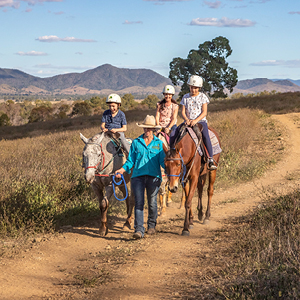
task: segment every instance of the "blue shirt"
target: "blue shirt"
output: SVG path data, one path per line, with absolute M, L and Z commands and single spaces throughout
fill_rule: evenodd
M 163 149 L 163 145 L 162 141 L 155 136 L 149 145 L 147 147 L 142 135 L 137 138 L 133 140 L 127 160 L 123 167 L 129 175 L 132 167 L 133 169 L 132 178 L 140 176 L 147 175 L 155 177 L 162 179 L 161 170 L 160 166 L 165 169 L 164 159 L 165 157 L 165 153 Z
M 105 123 L 105 129 L 106 127 L 109 131 L 110 130 L 114 128 L 121 128 L 124 126 L 122 125 L 127 125 L 126 119 L 125 115 L 123 111 L 119 110 L 117 114 L 113 117 L 111 113 L 111 110 L 105 110 L 102 117 L 102 123 Z

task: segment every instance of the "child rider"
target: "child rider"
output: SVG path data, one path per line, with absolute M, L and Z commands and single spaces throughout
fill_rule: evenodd
M 182 116 L 185 121 L 187 125 L 193 128 L 198 138 L 201 138 L 201 134 L 199 129 L 196 123 L 201 123 L 203 127 L 202 133 L 204 145 L 206 146 L 208 153 L 208 170 L 214 170 L 218 168 L 214 163 L 213 156 L 213 152 L 211 142 L 209 135 L 206 117 L 207 113 L 207 106 L 209 102 L 208 98 L 200 89 L 203 85 L 203 80 L 200 76 L 192 75 L 187 82 L 190 89 L 190 93 L 184 95 L 180 103 L 182 106 Z
M 119 108 L 121 105 L 121 99 L 119 95 L 115 94 L 111 94 L 107 97 L 106 102 L 109 107 L 109 109 L 104 111 L 102 118 L 102 122 L 101 127 L 102 131 L 105 132 L 109 131 L 113 133 L 114 133 L 118 132 L 120 135 L 120 139 L 123 146 L 128 155 L 130 149 L 130 145 L 128 141 L 126 139 L 124 133 L 127 129 L 127 123 L 125 115 Z

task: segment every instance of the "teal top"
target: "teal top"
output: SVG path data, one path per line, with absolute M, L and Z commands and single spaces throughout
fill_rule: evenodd
M 163 145 L 162 141 L 155 136 L 149 145 L 147 147 L 142 135 L 137 138 L 133 140 L 127 160 L 123 166 L 123 167 L 128 174 L 130 174 L 132 167 L 133 169 L 132 178 L 147 175 L 155 177 L 162 179 L 161 171 L 161 167 L 165 168 L 164 160 L 165 156 L 165 153 L 163 149 Z

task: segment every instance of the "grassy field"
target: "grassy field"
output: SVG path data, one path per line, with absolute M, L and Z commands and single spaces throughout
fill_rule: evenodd
M 85 182 L 81 165 L 81 155 L 84 145 L 80 139 L 79 135 L 81 131 L 86 137 L 90 137 L 99 132 L 100 118 L 92 120 L 88 117 L 74 120 L 74 126 L 64 131 L 58 126 L 58 132 L 48 132 L 54 124 L 36 124 L 36 130 L 32 130 L 30 138 L 23 125 L 19 130 L 18 135 L 22 134 L 26 137 L 9 140 L 1 140 L 0 173 L 0 237 L 16 236 L 33 232 L 46 232 L 57 229 L 64 224 L 81 225 L 85 223 L 91 218 L 95 218 L 98 213 L 98 204 L 91 189 Z M 249 180 L 260 175 L 280 157 L 281 145 L 277 142 L 280 134 L 270 116 L 260 111 L 244 108 L 226 112 L 210 113 L 209 122 L 220 134 L 223 149 L 216 188 L 229 186 L 230 184 Z M 126 114 L 128 122 L 127 137 L 135 138 L 142 133 L 142 129 L 136 126 L 137 121 L 142 121 L 146 114 L 154 114 L 154 111 L 130 111 Z M 118 209 L 112 205 L 110 213 Z M 43 131 L 43 126 L 48 125 L 48 129 Z M 277 153 L 276 158 L 269 153 Z
M 38 233 L 53 232 L 64 225 L 81 226 L 99 217 L 98 204 L 92 191 L 85 182 L 81 165 L 81 154 L 84 146 L 79 136 L 80 131 L 88 138 L 99 132 L 100 124 L 100 116 L 91 116 L 64 120 L 38 123 L 0 130 L 1 145 L 0 167 L 0 240 L 19 239 Z M 197 287 L 186 292 L 186 299 L 300 299 L 299 284 L 300 272 L 299 257 L 300 235 L 299 191 L 283 197 L 269 197 L 263 205 L 250 215 L 230 222 L 226 225 L 231 231 L 224 239 L 224 230 L 215 233 L 216 237 L 214 248 L 222 251 L 209 254 L 215 258 L 209 268 L 203 270 L 201 259 L 197 260 Z M 273 102 L 268 96 L 265 100 L 253 98 L 214 101 L 209 105 L 210 112 L 208 118 L 209 124 L 216 129 L 220 136 L 223 149 L 215 187 L 217 189 L 248 181 L 260 176 L 284 156 L 283 129 L 274 122 L 269 113 L 298 111 L 300 102 L 296 93 Z M 126 115 L 129 123 L 126 136 L 134 138 L 142 133 L 142 129 L 136 126 L 136 122 L 142 121 L 147 114 L 154 114 L 154 111 L 127 111 Z M 125 204 L 112 202 L 109 214 L 125 213 Z M 300 174 L 289 174 L 291 180 Z M 5 251 L 0 248 L 0 256 Z

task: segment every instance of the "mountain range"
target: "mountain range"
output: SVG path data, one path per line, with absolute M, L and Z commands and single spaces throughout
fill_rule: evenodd
M 0 69 L 0 94 L 5 95 L 76 95 L 97 94 L 106 95 L 113 92 L 121 94 L 129 93 L 136 94 L 161 94 L 164 85 L 172 83 L 169 79 L 149 69 L 134 69 L 118 68 L 109 64 L 105 64 L 96 68 L 80 73 L 71 73 L 45 78 L 36 77 L 15 69 Z M 257 78 L 239 81 L 233 90 L 233 93 L 241 93 L 245 94 L 265 91 L 290 92 L 300 91 L 300 80 L 278 79 Z

